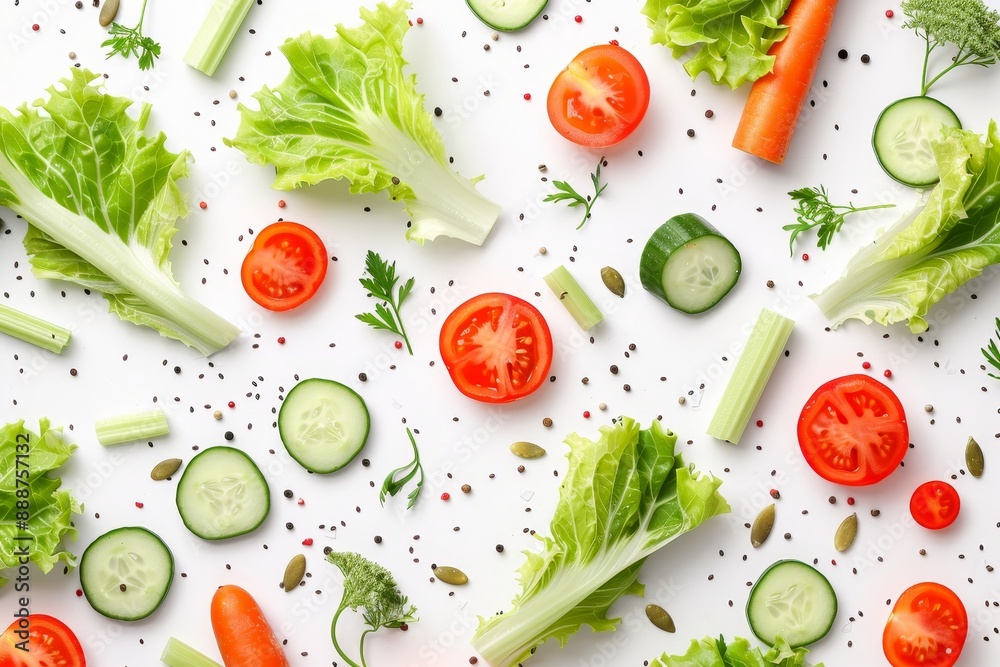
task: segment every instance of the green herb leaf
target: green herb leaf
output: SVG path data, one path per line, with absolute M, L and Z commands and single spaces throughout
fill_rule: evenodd
M 363 313 L 355 316 L 361 321 L 376 329 L 389 331 L 403 338 L 408 351 L 412 356 L 413 352 L 399 312 L 403 302 L 412 290 L 415 280 L 411 276 L 396 292 L 396 285 L 399 279 L 396 273 L 395 262 L 389 263 L 382 259 L 380 255 L 369 249 L 366 259 L 366 271 L 370 277 L 363 277 L 358 280 L 372 297 L 381 300 L 375 307 L 375 313 Z
M 822 184 L 818 188 L 808 187 L 791 191 L 787 193 L 797 205 L 794 210 L 798 217 L 797 222 L 783 226 L 784 230 L 791 231 L 789 243 L 790 256 L 794 253 L 794 244 L 798 234 L 818 227 L 818 236 L 817 245 L 819 249 L 825 250 L 844 223 L 847 215 L 869 210 L 894 207 L 894 204 L 873 205 L 857 208 L 853 204 L 837 205 L 830 203 L 826 188 Z
M 153 67 L 155 58 L 159 58 L 161 51 L 161 45 L 142 33 L 142 29 L 147 0 L 144 0 L 138 24 L 133 28 L 114 22 L 109 29 L 110 38 L 102 43 L 101 47 L 112 47 L 107 54 L 107 59 L 119 53 L 126 59 L 133 56 L 137 57 L 140 70 L 147 70 Z
M 398 493 L 419 473 L 419 478 L 414 489 L 407 495 L 408 501 L 407 509 L 413 508 L 424 482 L 424 474 L 417 446 L 411 430 L 407 427 L 406 432 L 409 438 L 413 451 L 413 458 L 409 463 L 394 470 L 387 475 L 380 491 L 380 502 L 384 505 L 387 496 L 394 496 Z
M 986 348 L 981 348 L 981 351 L 991 365 L 1000 372 L 1000 348 L 997 341 L 990 339 Z M 997 339 L 1000 340 L 1000 316 L 995 321 Z M 991 377 L 1000 380 L 1000 375 L 992 373 L 987 373 Z
M 604 160 L 603 156 L 599 161 L 595 171 L 591 175 L 591 179 L 595 192 L 593 196 L 584 196 L 580 194 L 566 181 L 553 181 L 553 185 L 560 191 L 549 195 L 542 200 L 546 202 L 557 202 L 569 201 L 568 207 L 573 208 L 581 205 L 585 207 L 584 217 L 576 229 L 580 229 L 587 221 L 591 214 L 591 209 L 593 205 L 606 188 L 607 184 L 600 184 L 601 168 Z

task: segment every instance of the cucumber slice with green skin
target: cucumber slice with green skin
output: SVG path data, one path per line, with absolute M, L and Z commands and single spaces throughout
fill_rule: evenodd
M 266 519 L 270 506 L 269 488 L 259 468 L 244 452 L 230 447 L 216 446 L 203 450 L 189 462 L 177 486 L 176 504 L 184 525 L 195 535 L 207 540 L 220 540 L 248 533 L 256 529 Z
M 334 472 L 351 462 L 365 445 L 370 427 L 370 415 L 363 399 L 354 391 L 341 383 L 331 380 L 314 378 L 302 381 L 291 389 L 281 406 L 277 420 L 280 438 L 291 457 L 309 471 L 322 474 Z
M 746 610 L 747 619 L 753 633 L 763 642 L 773 646 L 778 637 L 784 639 L 793 648 L 804 646 L 814 643 L 828 634 L 836 618 L 838 606 L 836 594 L 826 577 L 811 566 L 796 560 L 781 560 L 770 566 L 760 577 L 751 590 Z
M 173 578 L 173 559 L 170 550 L 157 535 L 142 527 L 121 527 L 103 534 L 88 546 L 81 559 L 79 574 L 83 593 L 94 610 L 111 619 L 133 621 L 147 617 L 155 611 L 165 599 Z
M 547 0 L 467 0 L 467 4 L 476 16 L 484 23 L 495 30 L 506 31 L 516 31 L 524 28 L 534 20 L 542 11 L 547 4 Z
M 938 138 L 942 125 L 961 129 L 961 123 L 953 110 L 936 99 L 924 96 L 917 96 L 897 100 L 883 110 L 875 125 L 872 138 L 873 149 L 880 165 L 891 178 L 905 185 L 913 187 L 927 187 L 939 181 L 938 167 L 930 144 L 931 140 Z
M 732 243 L 701 217 L 691 212 L 672 217 L 652 234 L 642 253 L 640 261 L 640 280 L 645 289 L 679 311 L 691 314 L 701 313 L 713 307 L 732 290 L 738 280 L 742 266 L 740 255 Z

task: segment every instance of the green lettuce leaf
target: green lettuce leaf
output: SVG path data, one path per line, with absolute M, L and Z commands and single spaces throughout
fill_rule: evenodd
M 481 246 L 499 216 L 500 207 L 480 195 L 473 186 L 481 179 L 466 180 L 450 168 L 441 136 L 434 127 L 413 75 L 405 76 L 402 43 L 409 24 L 406 12 L 410 4 L 402 0 L 390 7 L 382 2 L 373 10 L 361 7 L 362 25 L 352 29 L 338 24 L 335 37 L 327 38 L 307 33 L 280 46 L 291 67 L 286 79 L 275 89 L 265 87 L 253 95 L 260 105 L 257 112 L 240 104 L 241 120 L 236 137 L 225 141 L 243 152 L 252 163 L 275 166 L 277 176 L 272 186 L 283 191 L 329 179 L 348 179 L 352 193 L 387 191 L 393 200 L 402 200 L 412 220 L 406 238 L 421 243 L 443 234 Z
M 707 637 L 700 640 L 693 640 L 685 655 L 672 655 L 665 654 L 651 662 L 651 667 L 810 667 L 804 660 L 808 652 L 805 648 L 791 649 L 784 640 L 778 639 L 776 645 L 764 653 L 750 644 L 748 640 L 738 637 L 727 643 L 721 636 L 718 639 Z M 822 662 L 813 667 L 823 667 Z
M 967 130 L 945 128 L 940 139 L 932 143 L 941 178 L 922 207 L 917 208 L 879 236 L 875 243 L 859 252 L 849 263 L 842 277 L 813 298 L 824 314 L 837 327 L 849 318 L 886 325 L 905 320 L 913 333 L 927 331 L 927 316 L 932 306 L 970 280 L 980 275 L 985 268 L 1000 261 L 1000 135 L 993 120 L 985 138 Z
M 601 437 L 596 443 L 573 433 L 565 440 L 570 447 L 568 468 L 550 527 L 551 537 L 536 536 L 542 541 L 542 552 L 525 551 L 526 561 L 519 571 L 522 592 L 515 598 L 512 610 L 487 620 L 482 618 L 471 644 L 490 666 L 504 667 L 528 660 L 535 648 L 551 638 L 563 644 L 585 624 L 597 631 L 614 630 L 620 619 L 608 618 L 609 607 L 625 594 L 643 595 L 643 586 L 636 579 L 644 560 L 659 548 L 713 516 L 729 511 L 729 506 L 718 492 L 721 481 L 709 475 L 699 475 L 675 453 L 676 435 L 663 429 L 657 420 L 645 431 L 632 419 L 624 416 L 613 426 L 600 428 Z
M 715 84 L 725 83 L 732 89 L 756 80 L 773 69 L 774 57 L 767 54 L 773 45 L 786 37 L 787 27 L 779 23 L 791 0 L 647 0 L 642 10 L 653 32 L 651 42 L 663 44 L 670 48 L 675 59 L 691 52 L 691 58 L 683 65 L 693 80 L 704 71 Z
M 24 243 L 37 277 L 69 280 L 104 294 L 112 311 L 127 321 L 153 328 L 165 336 L 180 340 L 207 355 L 222 348 L 239 334 L 239 330 L 184 294 L 172 277 L 168 258 L 176 220 L 188 212 L 176 181 L 187 174 L 188 153 L 175 154 L 165 149 L 165 135 L 147 136 L 144 131 L 151 106 L 143 104 L 135 120 L 127 113 L 132 101 L 103 93 L 94 82 L 103 80 L 102 76 L 75 67 L 68 78 L 48 89 L 48 99 L 22 105 L 13 113 L 0 107 L 0 205 L 9 206 L 30 224 Z
M 75 556 L 60 545 L 64 538 L 76 539 L 77 531 L 71 526 L 72 515 L 82 512 L 82 507 L 67 490 L 61 490 L 61 480 L 51 474 L 69 459 L 76 446 L 66 442 L 57 429 L 50 429 L 48 420 L 42 418 L 37 435 L 24 427 L 23 420 L 0 427 L 0 572 L 25 564 L 25 556 L 45 574 L 61 561 L 75 566 Z M 8 580 L 0 577 L 0 587 Z

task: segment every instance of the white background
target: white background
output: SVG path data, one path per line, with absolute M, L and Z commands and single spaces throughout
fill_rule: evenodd
M 188 292 L 242 328 L 244 335 L 212 359 L 107 314 L 104 300 L 72 285 L 34 279 L 20 243 L 26 225 L 6 210 L 0 243 L 1 301 L 73 329 L 72 343 L 60 357 L 12 340 L 0 340 L 0 419 L 49 418 L 80 446 L 61 476 L 85 504 L 75 553 L 113 526 L 144 525 L 161 535 L 173 550 L 177 576 L 162 608 L 136 624 L 108 621 L 76 595 L 76 573 L 32 576 L 31 610 L 58 616 L 76 630 L 93 665 L 154 665 L 170 634 L 218 658 L 208 619 L 209 599 L 218 584 L 240 583 L 257 597 L 295 665 L 328 665 L 335 660 L 328 627 L 340 597 L 340 572 L 322 559 L 322 547 L 358 551 L 391 569 L 422 618 L 405 633 L 384 630 L 369 640 L 369 665 L 467 665 L 475 619 L 508 608 L 531 529 L 546 533 L 565 463 L 562 438 L 573 430 L 590 437 L 620 413 L 647 422 L 659 415 L 679 436 L 685 458 L 720 476 L 734 513 L 711 521 L 650 558 L 642 572 L 647 598 L 625 597 L 612 610 L 625 620 L 617 634 L 578 633 L 564 650 L 546 644 L 531 661 L 537 665 L 636 665 L 703 635 L 749 636 L 743 610 L 750 584 L 767 565 L 780 558 L 816 559 L 838 593 L 841 609 L 830 635 L 813 647 L 816 661 L 883 665 L 880 637 L 891 603 L 909 584 L 933 579 L 954 588 L 968 608 L 971 626 L 962 666 L 1000 662 L 1000 574 L 986 572 L 998 559 L 995 453 L 999 425 L 996 381 L 985 375 L 981 354 L 1000 309 L 993 271 L 935 307 L 925 336 L 853 322 L 833 333 L 808 297 L 834 279 L 854 251 L 917 201 L 916 194 L 885 177 L 874 159 L 868 136 L 878 112 L 892 100 L 918 92 L 923 42 L 904 29 L 898 3 L 844 0 L 785 165 L 768 165 L 729 147 L 747 93 L 690 80 L 665 48 L 653 45 L 637 0 L 550 0 L 547 19 L 496 41 L 460 1 L 418 0 L 409 15 L 425 19 L 407 34 L 404 51 L 439 128 L 456 169 L 466 176 L 487 175 L 478 189 L 504 207 L 499 221 L 482 249 L 444 238 L 422 247 L 404 241 L 406 213 L 383 195 L 351 196 L 346 183 L 328 183 L 288 194 L 269 190 L 271 170 L 254 166 L 221 142 L 238 127 L 237 103 L 283 78 L 286 65 L 276 46 L 308 29 L 330 35 L 336 22 L 357 23 L 357 2 L 274 2 L 255 6 L 217 74 L 210 80 L 181 62 L 208 2 L 150 0 L 145 30 L 162 43 L 163 55 L 151 72 L 102 55 L 98 10 L 65 0 L 0 4 L 0 104 L 8 108 L 39 98 L 74 62 L 109 74 L 108 91 L 154 104 L 149 128 L 167 132 L 169 148 L 190 150 L 196 160 L 184 187 L 193 209 L 175 238 L 173 273 Z M 860 369 L 866 359 L 880 380 L 885 369 L 909 416 L 912 444 L 903 468 L 873 488 L 851 489 L 828 484 L 808 469 L 797 449 L 794 427 L 800 406 L 819 383 Z M 499 408 L 475 403 L 457 393 L 439 359 L 437 335 L 445 314 L 468 297 L 495 289 L 528 298 L 545 313 L 557 345 L 552 382 L 525 401 Z M 560 139 L 547 120 L 543 101 L 553 77 L 580 49 L 615 38 L 642 61 L 652 84 L 650 111 L 634 136 L 601 154 Z M 227 429 L 264 470 L 271 487 L 272 512 L 260 531 L 223 543 L 206 543 L 186 533 L 174 508 L 175 482 L 151 482 L 147 473 L 157 461 L 224 442 Z M 741 249 L 745 268 L 737 288 L 719 307 L 697 318 L 676 313 L 640 289 L 636 272 L 643 243 L 666 217 L 689 210 L 705 216 Z M 331 476 L 311 476 L 285 455 L 272 424 L 276 407 L 297 376 L 337 378 L 363 394 L 374 419 L 369 443 L 355 464 Z M 336 259 L 319 296 L 296 313 L 267 314 L 246 298 L 237 274 L 251 234 L 282 216 L 314 227 Z M 703 435 L 724 384 L 760 307 L 775 308 L 798 322 L 771 382 L 739 447 Z M 853 218 L 825 254 L 807 237 L 790 259 L 783 225 L 793 220 L 787 190 L 823 183 L 837 201 L 897 202 L 897 210 Z M 353 315 L 373 306 L 358 283 L 367 249 L 377 250 L 418 282 L 403 311 L 416 355 L 395 350 L 392 335 L 367 329 Z M 965 67 L 933 90 L 973 129 L 984 131 L 1000 100 L 997 71 Z M 964 504 L 957 524 L 936 534 L 912 525 L 906 506 L 912 489 L 932 477 L 954 481 Z M 94 420 L 155 406 L 167 409 L 172 433 L 154 442 L 103 448 L 94 440 Z M 561 263 L 568 266 L 608 315 L 590 342 L 543 284 L 541 277 Z M 380 480 L 410 456 L 402 419 L 417 430 L 428 480 L 417 506 L 407 513 L 402 497 L 379 507 Z M 577 211 L 540 202 L 560 177 L 582 188 L 603 153 L 607 188 L 580 232 Z M 775 533 L 761 549 L 752 550 L 744 524 L 769 502 L 771 488 L 780 489 Z M 291 594 L 278 588 L 286 561 L 305 552 L 311 578 Z M 963 450 L 971 434 L 986 450 L 986 475 L 978 481 L 963 472 Z M 832 548 L 835 527 L 854 510 L 860 517 L 858 541 L 843 555 Z M 463 589 L 430 582 L 432 563 L 460 566 L 471 578 Z M 674 616 L 678 633 L 668 636 L 645 621 L 645 603 L 658 602 Z M 614 265 L 629 281 L 624 301 L 605 291 L 598 272 Z M 514 440 L 533 440 L 550 454 L 525 463 L 507 451 Z M 118 20 L 135 23 L 140 3 L 125 0 Z M 0 591 L 0 609 L 13 609 L 13 590 Z M 345 647 L 360 624 L 342 626 Z

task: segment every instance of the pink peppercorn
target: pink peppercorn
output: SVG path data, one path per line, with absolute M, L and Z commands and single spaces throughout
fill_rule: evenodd
M 310 546 L 314 543 L 312 538 L 307 538 L 302 541 L 302 545 L 305 546 Z
M 424 22 L 423 18 L 419 17 L 418 17 L 416 21 L 418 25 L 422 25 Z
M 228 403 L 228 407 L 231 408 L 235 408 L 236 405 L 234 401 L 229 401 Z
M 848 497 L 846 502 L 847 502 L 848 505 L 852 505 L 852 507 L 855 503 L 855 499 L 852 497 Z
M 204 210 L 205 208 L 206 210 L 208 206 L 207 202 L 203 201 L 202 200 L 199 204 L 199 207 Z
M 394 344 L 395 349 L 401 349 L 403 345 L 402 342 L 397 340 Z
M 809 259 L 809 255 L 806 253 L 805 252 L 802 256 L 802 260 L 804 261 L 808 261 Z
M 277 204 L 279 208 L 284 208 L 286 207 L 286 203 L 285 200 L 281 199 L 282 200 L 279 200 Z
M 299 506 L 303 506 L 305 503 L 304 499 L 300 498 L 296 501 Z
M 886 18 L 893 18 L 895 12 L 891 9 L 886 9 L 885 14 Z
M 889 378 L 893 377 L 892 376 L 892 371 L 888 369 L 886 369 L 883 373 L 884 377 Z
M 77 597 L 81 597 L 83 596 L 83 592 L 81 589 L 77 589 L 76 591 L 76 595 Z
M 285 337 L 282 336 L 277 338 L 277 342 L 282 345 L 286 343 L 286 341 Z
M 440 495 L 441 500 L 446 501 L 450 500 L 450 493 L 446 492 L 445 492 Z
M 36 23 L 32 25 L 32 30 L 35 31 L 39 31 L 40 29 L 40 25 Z
M 592 416 L 591 415 L 590 411 L 585 411 L 583 413 L 583 417 L 586 419 L 588 419 Z
M 574 18 L 575 22 L 580 23 L 582 23 L 583 19 L 584 18 L 580 15 L 576 15 Z
M 866 370 L 871 368 L 871 363 L 866 361 L 862 363 L 862 368 L 866 369 Z
M 530 93 L 526 93 L 523 95 L 523 99 L 527 101 L 530 101 L 532 96 L 531 95 Z
M 140 509 L 144 507 L 144 505 L 142 502 L 136 501 L 135 503 L 135 507 L 140 508 Z
M 763 420 L 757 420 L 756 423 L 756 425 L 758 428 L 763 427 L 764 423 Z

